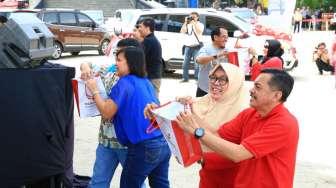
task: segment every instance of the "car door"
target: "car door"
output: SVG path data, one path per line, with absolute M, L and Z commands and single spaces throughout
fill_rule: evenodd
M 100 42 L 102 39 L 104 35 L 104 33 L 99 29 L 97 24 L 91 19 L 86 15 L 81 13 L 77 13 L 77 15 L 79 26 L 81 30 L 81 41 L 82 49 L 85 50 L 92 50 L 97 49 L 100 44 Z
M 81 49 L 81 42 L 82 32 L 81 34 L 82 28 L 78 26 L 75 13 L 76 12 L 59 12 L 59 37 L 62 42 L 65 49 L 71 51 L 80 51 Z
M 186 42 L 186 34 L 180 33 L 180 31 L 185 20 L 185 17 L 189 15 L 186 13 L 184 14 L 169 14 L 167 24 L 167 30 L 165 38 L 166 40 L 167 56 L 172 60 L 183 61 L 184 57 L 182 54 L 182 49 Z
M 64 32 L 60 33 L 59 21 L 58 14 L 57 12 L 46 12 L 42 14 L 39 13 L 37 16 L 46 24 L 48 28 L 54 35 L 57 41 L 61 40 L 59 39 L 63 33 Z

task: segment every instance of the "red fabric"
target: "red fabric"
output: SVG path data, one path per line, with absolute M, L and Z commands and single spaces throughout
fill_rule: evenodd
M 200 182 L 199 187 L 202 188 L 233 188 L 234 179 L 235 179 L 238 169 L 238 165 L 227 159 L 226 159 L 219 155 L 213 152 L 206 152 L 208 153 L 203 153 L 203 165 L 201 170 L 200 171 Z
M 228 55 L 228 62 L 235 65 L 239 67 L 239 65 L 238 52 L 229 52 Z
M 263 117 L 260 116 L 255 109 L 249 108 L 240 113 L 236 118 L 220 127 L 218 131 L 219 135 L 224 139 L 241 143 L 242 145 L 254 155 L 254 158 L 243 161 L 239 163 L 239 169 L 234 184 L 234 188 L 289 188 L 293 187 L 293 181 L 294 175 L 296 154 L 299 134 L 298 124 L 296 118 L 281 104 L 273 109 L 267 116 Z
M 279 69 L 282 70 L 283 68 L 282 62 L 280 58 L 276 57 L 273 57 L 271 58 L 265 62 L 266 63 L 261 64 L 258 62 L 253 65 L 252 64 L 251 71 L 251 80 L 254 81 L 259 75 L 262 69 L 269 68 Z

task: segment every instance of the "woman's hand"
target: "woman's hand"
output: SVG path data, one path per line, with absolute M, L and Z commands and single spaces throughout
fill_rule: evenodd
M 150 103 L 149 105 L 148 103 L 144 109 L 144 114 L 145 118 L 150 119 L 152 119 L 154 116 L 152 112 L 152 110 L 153 110 L 158 107 L 158 105 L 154 103 Z
M 256 50 L 252 47 L 251 46 L 248 50 L 248 53 L 253 56 L 256 56 L 257 55 Z
M 91 92 L 92 93 L 97 92 L 95 91 L 99 91 L 97 85 L 96 80 L 93 78 L 89 78 L 91 79 L 87 79 L 85 83 L 88 88 Z
M 176 118 L 176 122 L 178 123 L 179 127 L 183 129 L 186 132 L 192 134 L 194 134 L 194 130 L 199 127 L 200 127 L 198 122 L 197 121 L 196 115 L 191 113 L 190 111 L 182 111 L 184 112 L 180 112 L 180 113 Z
M 93 74 L 93 72 L 89 63 L 82 63 L 80 66 L 81 74 L 80 78 L 85 81 L 86 81 L 91 78 L 92 78 Z
M 182 97 L 176 97 L 176 99 L 175 100 L 180 103 L 184 105 L 190 105 L 194 102 L 193 101 L 191 96 L 186 96 Z

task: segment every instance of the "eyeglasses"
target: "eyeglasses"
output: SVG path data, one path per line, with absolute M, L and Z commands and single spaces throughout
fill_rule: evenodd
M 216 82 L 220 84 L 218 85 L 223 85 L 227 83 L 228 82 L 228 78 L 225 76 L 217 77 L 213 75 L 211 75 L 210 74 L 209 79 L 211 83 L 216 83 Z

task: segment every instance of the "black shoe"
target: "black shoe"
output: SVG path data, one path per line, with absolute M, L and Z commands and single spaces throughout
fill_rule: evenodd
M 182 83 L 188 82 L 188 80 L 184 80 L 184 79 L 179 82 Z

